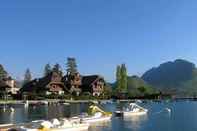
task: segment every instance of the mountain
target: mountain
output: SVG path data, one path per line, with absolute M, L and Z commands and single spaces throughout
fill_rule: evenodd
M 167 62 L 160 65 L 159 67 L 153 68 L 144 73 L 142 77 L 141 78 L 149 84 L 163 91 L 174 91 L 177 93 L 187 93 L 191 95 L 192 93 L 197 92 L 197 70 L 194 64 L 188 61 L 180 59 L 178 59 L 172 62 Z

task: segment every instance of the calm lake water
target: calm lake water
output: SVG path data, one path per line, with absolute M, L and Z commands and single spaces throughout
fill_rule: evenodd
M 111 122 L 101 123 L 92 126 L 88 131 L 197 131 L 197 101 L 189 101 L 167 102 L 153 102 L 149 101 L 146 103 L 140 104 L 149 110 L 148 115 L 139 117 L 129 117 L 127 118 L 113 117 Z M 87 104 L 72 104 L 69 106 L 64 105 L 50 106 L 43 106 L 45 105 L 37 106 L 30 106 L 26 108 L 22 105 L 10 105 L 15 108 L 15 112 L 11 113 L 4 113 L 2 109 L 0 111 L 0 124 L 10 123 L 14 123 L 27 122 L 34 120 L 45 119 L 49 119 L 61 117 L 68 117 L 77 115 L 87 110 Z M 121 107 L 127 103 L 114 103 L 112 104 L 106 104 L 100 105 L 105 109 L 112 112 Z M 164 108 L 169 108 L 172 110 L 171 113 L 167 112 Z

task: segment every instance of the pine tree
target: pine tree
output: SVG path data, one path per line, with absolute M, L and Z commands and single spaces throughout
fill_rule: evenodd
M 8 75 L 8 74 L 5 70 L 3 66 L 3 65 L 0 64 L 0 80 L 1 80 L 7 77 Z
M 75 75 L 73 74 L 77 73 L 77 68 L 76 59 L 74 58 L 68 57 L 67 60 L 67 73 L 71 75 Z
M 53 68 L 53 71 L 61 75 L 62 77 L 63 73 L 61 67 L 58 63 L 56 63 Z
M 50 64 L 49 63 L 45 65 L 44 72 L 44 76 L 45 76 L 49 75 L 52 71 Z
M 27 69 L 24 76 L 24 84 L 25 84 L 31 81 L 32 77 L 30 70 L 31 69 Z

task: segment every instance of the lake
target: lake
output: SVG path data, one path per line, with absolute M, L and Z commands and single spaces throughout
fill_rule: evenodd
M 157 102 L 148 101 L 145 103 L 139 104 L 141 105 L 149 110 L 148 114 L 144 116 L 132 117 L 125 118 L 121 117 L 117 117 L 113 116 L 112 121 L 110 122 L 96 124 L 90 127 L 89 131 L 197 131 L 197 101 L 192 101 L 186 100 L 184 101 L 175 101 L 171 102 L 167 101 Z M 68 117 L 77 115 L 87 110 L 88 104 L 71 104 L 70 106 L 64 105 L 54 105 L 48 106 L 44 105 L 36 106 L 30 106 L 27 108 L 24 107 L 24 105 L 9 105 L 15 108 L 15 112 L 10 113 L 8 112 L 3 112 L 1 105 L 0 114 L 0 124 L 11 123 L 15 123 L 28 122 L 34 120 L 45 119 L 49 119 L 61 117 Z M 112 112 L 124 106 L 126 102 L 120 103 L 114 103 L 102 104 L 101 106 L 108 111 Z M 164 108 L 171 108 L 171 113 L 167 112 Z

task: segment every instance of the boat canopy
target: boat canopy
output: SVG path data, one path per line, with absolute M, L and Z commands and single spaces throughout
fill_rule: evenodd
M 88 115 L 94 115 L 99 112 L 103 114 L 104 115 L 110 115 L 111 113 L 110 112 L 106 112 L 102 110 L 102 109 L 95 105 L 93 105 L 89 107 L 88 111 Z

